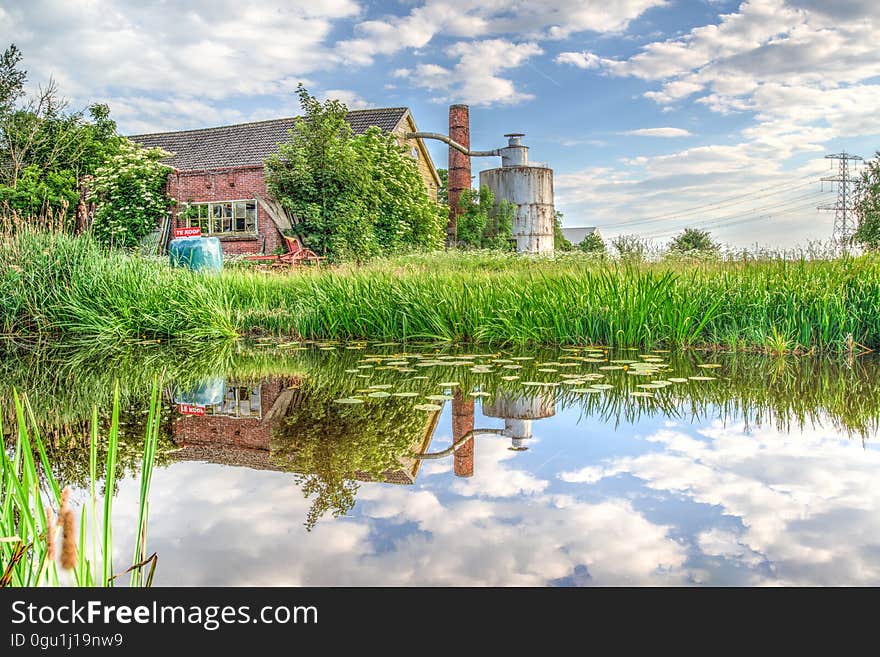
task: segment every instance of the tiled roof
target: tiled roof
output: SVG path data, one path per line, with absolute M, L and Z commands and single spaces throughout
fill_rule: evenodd
M 287 140 L 289 131 L 295 124 L 296 118 L 283 118 L 279 119 L 185 131 L 134 135 L 128 138 L 146 147 L 160 147 L 174 154 L 166 163 L 180 170 L 193 171 L 263 164 L 267 156 L 277 151 L 277 144 Z M 408 108 L 399 107 L 349 111 L 347 119 L 355 134 L 361 134 L 373 125 L 387 132 L 393 131 L 406 114 Z

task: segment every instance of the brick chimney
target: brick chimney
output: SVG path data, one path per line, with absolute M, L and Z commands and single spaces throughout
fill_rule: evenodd
M 471 166 L 470 157 L 450 147 L 448 158 L 448 185 L 449 219 L 447 230 L 447 247 L 454 246 L 456 241 L 457 218 L 460 213 L 459 206 L 459 201 L 462 191 L 471 188 Z M 457 104 L 449 106 L 449 138 L 467 148 L 470 148 L 469 121 L 469 109 L 467 105 Z

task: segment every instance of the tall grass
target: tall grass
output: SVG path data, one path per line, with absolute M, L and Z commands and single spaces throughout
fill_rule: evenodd
M 89 465 L 90 479 L 88 504 L 83 504 L 79 520 L 79 532 L 75 532 L 76 519 L 72 509 L 69 489 L 63 490 L 53 474 L 48 455 L 28 399 L 13 393 L 17 430 L 13 446 L 7 446 L 3 440 L 2 416 L 0 419 L 0 459 L 2 463 L 0 482 L 0 584 L 20 587 L 70 585 L 89 587 L 112 586 L 119 574 L 115 574 L 113 563 L 113 536 L 112 515 L 119 430 L 119 385 L 115 389 L 111 426 L 107 437 L 103 500 L 98 493 L 98 410 L 93 407 Z M 159 431 L 160 385 L 157 378 L 153 385 L 143 449 L 138 523 L 132 564 L 124 573 L 131 573 L 130 585 L 134 586 L 151 585 L 157 557 L 146 558 L 146 534 L 149 489 Z M 60 560 L 54 557 L 60 539 Z M 146 576 L 142 570 L 149 566 Z
M 366 266 L 272 274 L 235 268 L 213 275 L 170 269 L 163 261 L 102 251 L 88 238 L 21 231 L 0 244 L 0 328 L 12 335 L 57 334 L 103 341 L 154 339 L 206 340 L 255 333 L 281 334 L 313 339 L 435 340 L 500 344 L 570 344 L 718 346 L 771 351 L 838 351 L 880 347 L 880 259 L 874 256 L 819 259 L 804 257 L 740 257 L 717 260 L 671 260 L 652 263 L 600 259 L 570 255 L 554 259 L 476 254 L 432 254 L 381 260 Z

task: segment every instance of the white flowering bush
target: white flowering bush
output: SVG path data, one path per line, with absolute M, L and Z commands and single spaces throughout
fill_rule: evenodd
M 158 148 L 143 148 L 127 140 L 123 140 L 118 153 L 96 170 L 91 189 L 91 200 L 97 204 L 93 222 L 93 232 L 100 241 L 110 246 L 121 247 L 135 247 L 149 232 L 155 228 L 168 211 L 174 201 L 165 194 L 165 183 L 171 167 L 159 162 L 172 154 Z

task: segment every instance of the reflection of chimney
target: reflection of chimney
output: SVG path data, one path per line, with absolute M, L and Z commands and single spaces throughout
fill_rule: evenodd
M 474 430 L 474 399 L 470 397 L 465 397 L 461 389 L 457 389 L 452 400 L 452 427 L 453 443 L 456 443 L 468 433 Z M 454 453 L 454 472 L 457 477 L 471 477 L 474 473 L 474 437 L 470 436 Z
M 456 240 L 457 224 L 457 218 L 460 213 L 459 202 L 462 191 L 466 190 L 471 188 L 471 164 L 470 157 L 450 146 L 448 158 L 448 180 L 447 185 L 449 209 L 449 218 L 446 243 L 448 247 L 454 246 Z M 456 104 L 449 107 L 449 138 L 465 147 L 470 149 L 469 126 L 469 109 L 467 105 Z

